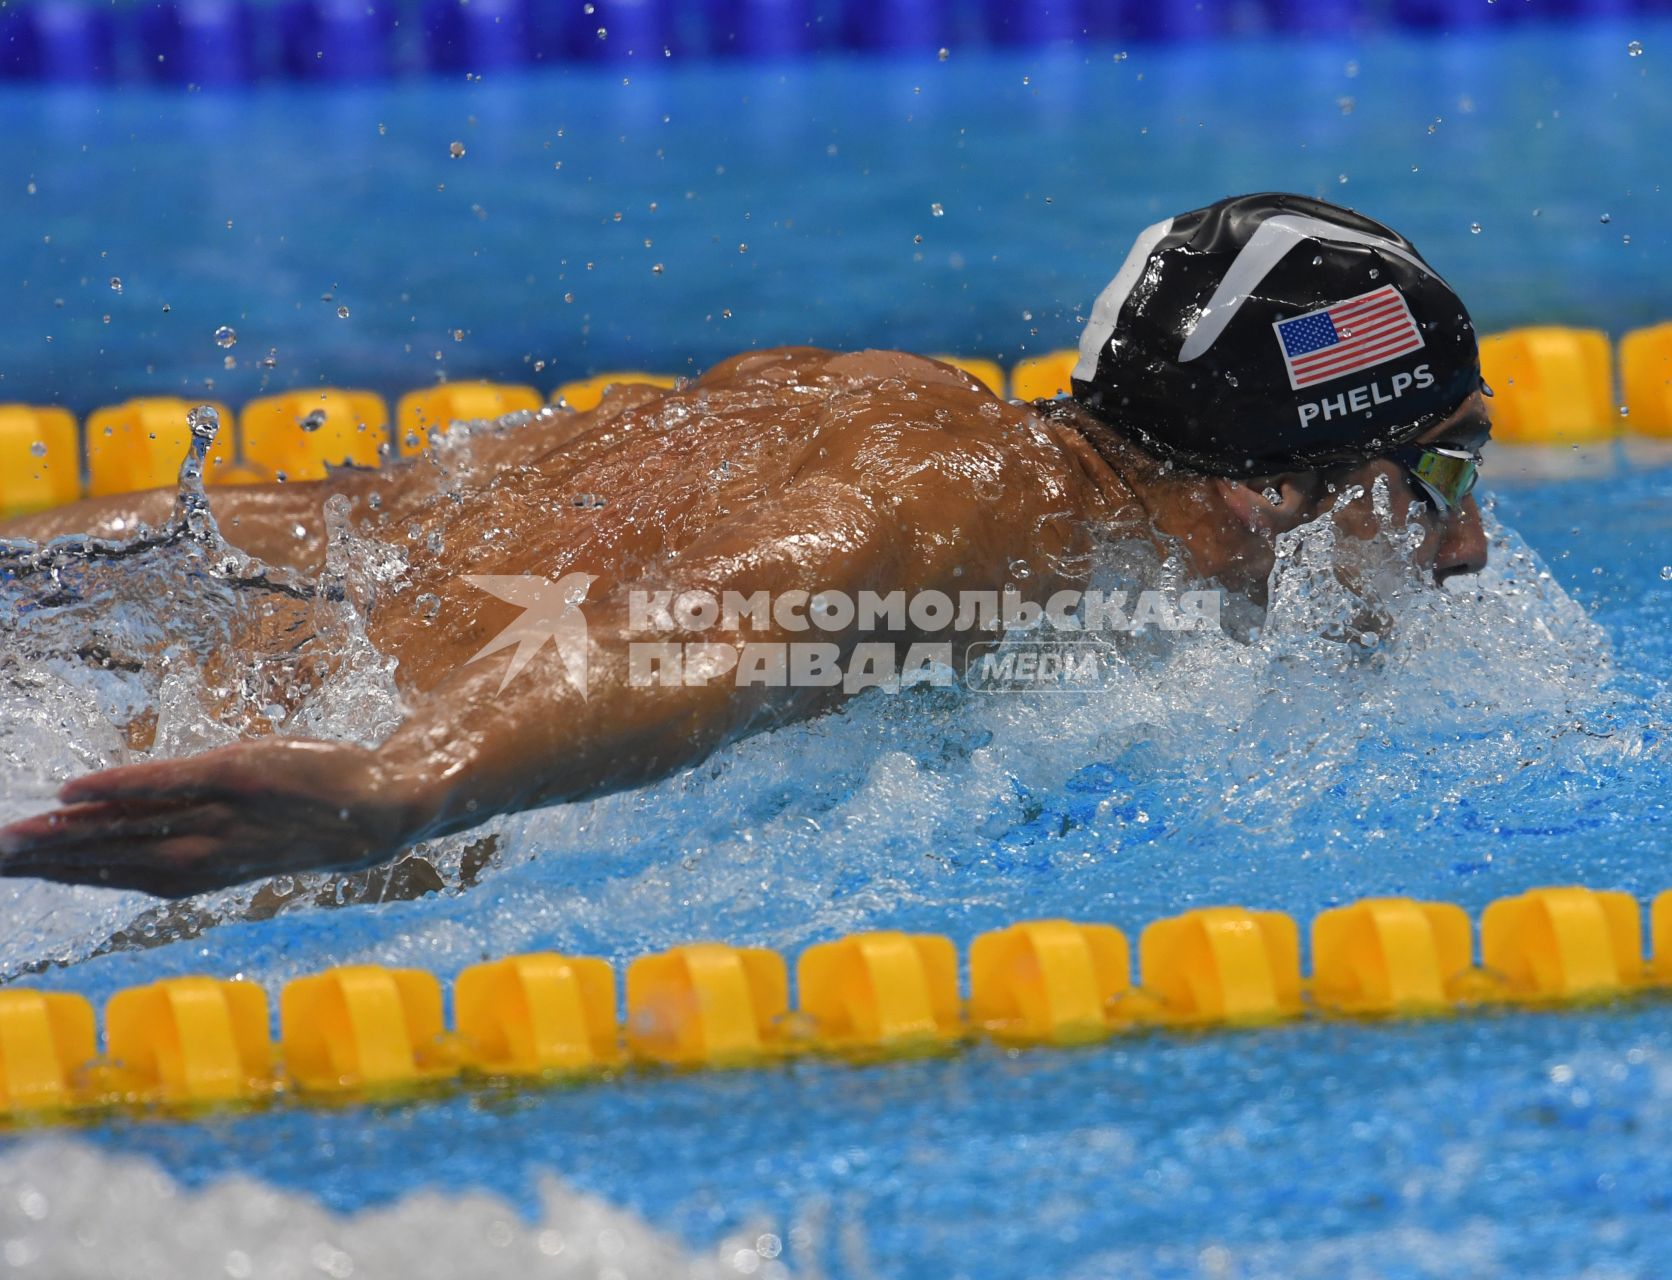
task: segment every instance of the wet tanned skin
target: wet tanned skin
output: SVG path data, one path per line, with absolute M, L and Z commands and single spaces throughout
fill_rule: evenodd
M 1028 600 L 1086 584 L 1094 538 L 1114 532 L 1182 547 L 1203 576 L 1259 593 L 1276 534 L 1316 515 L 1301 477 L 1267 481 L 1286 497 L 1273 505 L 1248 484 L 1166 471 L 1084 415 L 1056 420 L 996 398 L 960 371 L 904 353 L 783 349 L 734 357 L 678 392 L 623 387 L 591 414 L 553 414 L 475 441 L 468 474 L 443 476 L 427 461 L 307 483 L 210 491 L 224 536 L 261 560 L 311 573 L 324 563 L 323 501 L 340 492 L 363 531 L 407 548 L 408 584 L 374 601 L 369 633 L 396 668 L 410 714 L 380 748 L 266 736 L 189 758 L 115 768 L 65 784 L 61 809 L 0 830 L 0 873 L 135 888 L 172 897 L 286 871 L 370 866 L 427 837 L 466 829 L 496 814 L 594 796 L 666 776 L 741 736 L 829 709 L 841 689 L 738 687 L 730 677 L 674 688 L 630 688 L 626 666 L 628 631 L 628 591 L 847 592 L 1000 592 L 1025 564 Z M 583 605 L 590 640 L 588 697 L 571 688 L 552 644 L 501 691 L 510 652 L 468 661 L 520 612 L 462 580 L 465 575 L 538 575 L 554 580 L 574 571 L 596 575 Z M 167 517 L 171 492 L 87 502 L 0 526 L 0 536 L 39 538 L 77 531 L 115 537 Z M 1473 501 L 1457 517 L 1432 523 L 1421 554 L 1440 576 L 1485 562 Z M 980 639 L 984 635 L 791 632 L 756 628 L 664 637 L 730 643 L 894 641 Z M 441 601 L 433 617 L 414 603 L 425 592 Z

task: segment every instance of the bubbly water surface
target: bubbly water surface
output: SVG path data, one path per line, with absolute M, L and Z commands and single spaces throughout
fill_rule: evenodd
M 269 986 L 333 963 L 419 964 L 446 978 L 483 957 L 539 947 L 625 959 L 699 937 L 789 949 L 869 926 L 973 934 L 1021 918 L 1059 915 L 1117 923 L 1134 936 L 1148 919 L 1198 905 L 1233 901 L 1306 915 L 1351 898 L 1392 892 L 1480 905 L 1538 883 L 1578 882 L 1650 895 L 1669 884 L 1664 862 L 1672 605 L 1672 470 L 1664 466 L 1509 490 L 1489 503 L 1494 563 L 1478 580 L 1437 591 L 1403 570 L 1396 538 L 1377 550 L 1356 595 L 1329 568 L 1340 550 L 1322 524 L 1285 540 L 1265 623 L 1250 637 L 1188 635 L 1123 651 L 1120 676 L 1096 691 L 1047 695 L 867 694 L 839 713 L 748 740 L 661 784 L 594 802 L 496 821 L 498 852 L 465 888 L 461 837 L 430 851 L 446 881 L 438 895 L 328 910 L 286 883 L 277 915 L 253 919 L 251 890 L 210 895 L 160 919 L 142 896 L 5 881 L 0 968 L 101 1000 L 117 987 L 190 971 L 244 975 Z M 415 1193 L 455 1193 L 440 1221 L 476 1222 L 476 1190 L 551 1217 L 546 1176 L 642 1216 L 633 1249 L 666 1231 L 703 1256 L 762 1222 L 783 1234 L 782 1266 L 814 1274 L 1372 1274 L 1571 1273 L 1600 1258 L 1625 1275 L 1672 1259 L 1659 1223 L 1672 1171 L 1662 1133 L 1672 1084 L 1672 1030 L 1658 1005 L 1557 1015 L 1512 1015 L 1385 1027 L 1310 1025 L 1228 1036 L 1132 1038 L 1077 1053 L 996 1052 L 861 1070 L 819 1063 L 703 1078 L 635 1078 L 581 1089 L 474 1095 L 383 1108 L 292 1109 L 185 1124 L 119 1119 L 82 1135 L 99 1148 L 153 1156 L 173 1179 L 233 1205 L 276 1193 L 218 1179 L 239 1172 L 346 1214 L 381 1206 L 363 1250 L 399 1258 Z M 0 817 L 39 809 L 63 776 L 133 754 L 105 724 L 113 706 L 157 706 L 168 753 L 225 737 L 228 698 L 205 698 L 193 666 L 235 634 L 250 594 L 280 588 L 259 566 L 229 558 L 187 491 L 178 527 L 117 560 L 109 548 L 13 549 L 0 673 Z M 401 571 L 339 526 L 321 595 L 328 642 L 349 657 L 291 725 L 376 742 L 397 710 L 388 675 L 358 627 L 352 573 Z M 7 1171 L 63 1167 L 56 1194 L 79 1203 L 130 1168 L 114 1158 L 25 1145 L 5 1157 Z M 207 1214 L 195 1243 L 158 1234 L 156 1248 L 199 1259 L 242 1246 L 236 1218 Z M 115 673 L 75 659 L 93 601 L 104 651 L 128 655 Z M 115 1264 L 123 1231 L 105 1225 L 86 1248 Z M 361 1226 L 303 1216 L 327 1244 Z M 727 1255 L 733 1270 L 780 1263 L 748 1248 Z

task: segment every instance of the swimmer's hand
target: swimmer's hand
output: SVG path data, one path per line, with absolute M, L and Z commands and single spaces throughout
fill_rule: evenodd
M 119 767 L 72 780 L 58 792 L 63 807 L 0 828 L 0 875 L 137 890 L 176 899 L 273 875 L 321 869 L 357 869 L 382 862 L 414 842 L 419 825 L 401 787 L 391 785 L 372 752 L 352 744 L 298 739 L 270 738 L 243 742 L 191 757 Z

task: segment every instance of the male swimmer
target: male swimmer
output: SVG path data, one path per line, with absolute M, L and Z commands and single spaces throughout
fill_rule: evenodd
M 478 440 L 467 471 L 438 491 L 410 463 L 308 483 L 213 490 L 213 509 L 228 539 L 267 563 L 316 571 L 324 560 L 323 501 L 342 493 L 359 528 L 408 548 L 411 585 L 372 604 L 368 632 L 397 667 L 407 715 L 379 747 L 266 735 L 194 756 L 112 768 L 65 784 L 58 809 L 0 829 L 2 873 L 182 895 L 288 871 L 362 868 L 499 814 L 630 789 L 693 764 L 731 740 L 831 708 L 845 696 L 843 686 L 726 675 L 775 645 L 805 640 L 810 596 L 997 593 L 1024 576 L 1031 601 L 1086 587 L 1095 539 L 1138 536 L 1185 557 L 1198 578 L 1262 600 L 1279 534 L 1324 516 L 1358 539 L 1379 531 L 1373 502 L 1336 502 L 1347 486 L 1391 486 L 1395 523 L 1420 522 L 1417 562 L 1437 580 L 1482 569 L 1487 549 L 1471 486 L 1488 429 L 1474 332 L 1464 305 L 1403 236 L 1361 215 L 1303 196 L 1262 194 L 1232 198 L 1147 228 L 1091 311 L 1068 399 L 1031 405 L 1001 401 L 964 374 L 916 355 L 793 348 L 737 355 L 681 389 L 622 388 L 590 414 L 549 413 Z M 803 608 L 722 619 L 702 633 L 710 670 L 648 685 L 627 650 L 661 623 L 644 615 L 645 592 L 790 599 Z M 533 578 L 582 596 L 584 681 L 575 679 L 573 645 L 481 655 L 521 612 L 467 577 Z M 175 495 L 160 491 L 82 503 L 0 526 L 0 535 L 38 540 L 76 531 L 109 537 L 165 520 Z M 818 632 L 846 655 L 879 642 L 903 653 L 936 638 L 916 609 Z

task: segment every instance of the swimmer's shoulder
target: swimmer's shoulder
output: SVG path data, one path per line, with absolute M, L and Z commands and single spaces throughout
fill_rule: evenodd
M 882 395 L 900 391 L 935 392 L 988 401 L 997 400 L 989 388 L 968 373 L 928 357 L 898 350 L 876 349 L 842 352 L 808 346 L 784 346 L 740 353 L 711 367 L 699 380 L 699 384 L 711 388 L 749 384 L 793 383 L 799 386 L 824 385 L 833 390 Z

